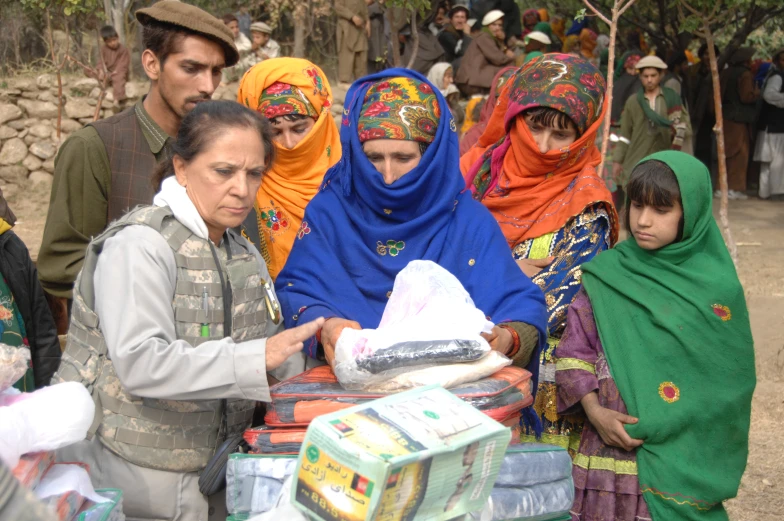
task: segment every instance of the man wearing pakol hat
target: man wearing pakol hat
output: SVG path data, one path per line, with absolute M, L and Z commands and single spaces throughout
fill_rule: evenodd
M 461 63 L 462 58 L 466 51 L 472 40 L 466 30 L 469 11 L 467 7 L 462 5 L 457 5 L 448 12 L 449 21 L 438 35 L 438 39 L 445 52 L 444 60 L 452 65 L 453 72 L 457 72 Z
M 645 56 L 635 64 L 643 88 L 626 100 L 620 120 L 619 140 L 613 153 L 613 178 L 620 187 L 624 187 L 633 168 L 641 159 L 656 152 L 672 149 L 681 151 L 684 141 L 691 136 L 691 128 L 688 113 L 682 105 L 680 96 L 674 91 L 660 84 L 667 68 L 663 60 L 655 56 Z
M 757 108 L 756 104 L 760 97 L 760 90 L 754 83 L 750 64 L 755 51 L 752 47 L 741 47 L 730 57 L 729 66 L 722 71 L 720 76 L 724 125 L 724 139 L 726 147 L 726 160 L 729 194 L 730 199 L 746 199 L 747 170 L 751 143 L 751 131 L 756 120 Z
M 252 39 L 251 51 L 247 57 L 243 59 L 237 67 L 242 67 L 243 71 L 246 71 L 258 63 L 268 59 L 276 58 L 280 56 L 280 46 L 275 40 L 271 39 L 272 28 L 264 22 L 253 22 L 250 27 Z
M 138 10 L 135 17 L 143 27 L 142 36 L 144 50 L 141 57 L 142 65 L 151 82 L 150 90 L 143 100 L 113 117 L 93 123 L 76 132 L 65 141 L 56 157 L 54 180 L 38 263 L 40 281 L 50 296 L 55 316 L 67 316 L 62 308 L 71 297 L 73 284 L 81 267 L 89 240 L 103 231 L 108 223 L 139 204 L 151 204 L 154 194 L 151 177 L 156 164 L 167 156 L 170 138 L 176 135 L 182 118 L 201 101 L 209 100 L 220 82 L 222 68 L 236 64 L 239 58 L 231 31 L 222 21 L 193 6 L 175 0 L 164 0 L 148 8 Z M 64 334 L 68 324 L 60 323 L 60 331 Z
M 338 70 L 339 82 L 343 88 L 347 89 L 353 81 L 367 75 L 367 55 L 369 44 L 369 15 L 366 0 L 336 0 L 334 6 L 338 19 L 337 36 L 338 58 Z
M 455 83 L 465 96 L 489 93 L 492 81 L 496 74 L 504 67 L 513 63 L 515 58 L 515 53 L 505 45 L 506 37 L 504 30 L 504 13 L 499 10 L 492 10 L 485 15 L 482 21 L 483 30 L 472 41 L 468 48 L 455 78 Z
M 780 48 L 772 57 L 772 67 L 762 89 L 763 104 L 754 160 L 761 162 L 759 197 L 765 199 L 772 197 L 779 199 L 784 198 L 784 48 Z

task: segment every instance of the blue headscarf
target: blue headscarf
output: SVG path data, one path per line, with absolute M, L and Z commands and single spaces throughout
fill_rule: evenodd
M 341 131 L 342 157 L 327 173 L 321 190 L 307 206 L 302 227 L 285 266 L 276 281 L 276 291 L 281 302 L 287 329 L 319 317 L 338 317 L 357 321 L 364 328 L 377 328 L 397 275 L 411 260 L 431 260 L 448 270 L 460 280 L 478 307 L 494 322 L 524 322 L 532 325 L 539 331 L 541 347 L 546 335 L 547 322 L 543 294 L 521 271 L 514 261 L 498 224 L 486 208 L 463 191 L 465 185 L 459 167 L 458 142 L 455 123 L 440 92 L 419 73 L 406 69 L 390 69 L 359 79 L 347 92 Z M 357 129 L 361 110 L 369 88 L 385 78 L 409 77 L 431 86 L 441 111 L 436 134 L 417 167 L 390 185 L 386 185 L 382 177 L 363 152 Z M 528 369 L 536 377 L 539 356 L 536 352 Z M 316 342 L 306 342 L 306 352 L 312 357 L 316 356 Z

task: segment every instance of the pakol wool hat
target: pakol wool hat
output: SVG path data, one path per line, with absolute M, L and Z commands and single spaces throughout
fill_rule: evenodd
M 264 22 L 255 22 L 250 25 L 250 32 L 257 32 L 267 34 L 272 34 L 272 28 Z
M 234 43 L 234 37 L 231 31 L 222 21 L 203 10 L 199 8 L 177 0 L 162 0 L 147 8 L 139 9 L 136 13 L 136 18 L 143 26 L 155 21 L 177 26 L 210 39 L 221 45 L 224 50 L 226 66 L 231 67 L 239 61 L 239 54 Z
M 662 70 L 669 69 L 666 63 L 658 57 L 653 55 L 651 56 L 646 56 L 640 59 L 635 66 L 636 70 L 641 70 L 647 68 L 654 68 Z
M 504 12 L 500 10 L 490 10 L 484 17 L 482 21 L 482 26 L 487 26 L 491 24 L 504 17 Z

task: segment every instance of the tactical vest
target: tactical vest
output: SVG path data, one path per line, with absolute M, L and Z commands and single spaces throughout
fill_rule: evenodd
M 88 437 L 95 433 L 107 448 L 131 463 L 148 468 L 178 472 L 200 471 L 204 468 L 217 447 L 226 437 L 246 429 L 251 421 L 256 402 L 241 400 L 209 400 L 193 401 L 150 399 L 132 395 L 125 391 L 108 354 L 99 319 L 95 312 L 94 276 L 98 258 L 106 241 L 128 225 L 146 225 L 159 232 L 173 250 L 177 268 L 176 288 L 172 303 L 177 337 L 193 346 L 230 336 L 236 343 L 265 337 L 269 318 L 280 319 L 280 308 L 268 280 L 262 279 L 257 258 L 248 243 L 229 230 L 224 246 L 233 252 L 229 256 L 224 248 L 215 248 L 210 241 L 199 238 L 173 217 L 168 207 L 141 207 L 114 222 L 88 246 L 84 264 L 74 287 L 71 322 L 61 363 L 51 382 L 78 381 L 87 387 L 96 402 L 96 417 Z M 231 313 L 224 313 L 224 304 L 229 301 Z M 224 330 L 227 323 L 231 331 Z
M 749 71 L 745 66 L 735 65 L 729 68 L 726 73 L 728 75 L 725 90 L 722 101 L 723 105 L 723 117 L 730 121 L 749 124 L 755 121 L 757 113 L 757 108 L 756 103 L 745 103 L 741 100 L 738 85 L 740 78 L 744 72 Z

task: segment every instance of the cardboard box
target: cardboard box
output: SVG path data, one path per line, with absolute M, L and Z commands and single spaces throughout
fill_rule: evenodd
M 292 503 L 315 518 L 325 521 L 439 521 L 451 519 L 482 507 L 490 494 L 510 439 L 510 429 L 493 420 L 440 386 L 426 386 L 318 417 L 310 424 L 298 460 L 298 467 L 292 485 Z

